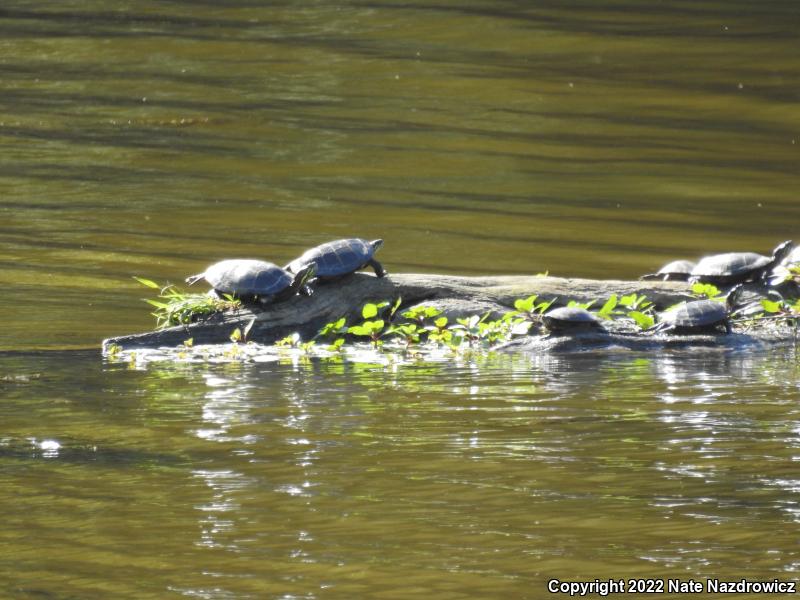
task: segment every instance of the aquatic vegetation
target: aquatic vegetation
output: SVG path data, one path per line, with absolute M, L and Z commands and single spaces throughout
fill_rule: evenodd
M 187 293 L 180 290 L 172 284 L 161 286 L 149 279 L 134 277 L 139 283 L 151 289 L 158 290 L 158 300 L 146 299 L 145 301 L 156 309 L 152 314 L 156 319 L 156 328 L 161 329 L 172 326 L 189 324 L 216 313 L 239 309 L 242 303 L 228 294 L 221 298 L 205 294 Z

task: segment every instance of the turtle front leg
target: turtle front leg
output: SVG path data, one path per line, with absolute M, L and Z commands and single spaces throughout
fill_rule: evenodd
M 384 277 L 388 273 L 382 266 L 378 261 L 373 258 L 366 262 L 375 272 L 376 276 L 380 278 Z
M 726 334 L 732 334 L 732 327 L 729 319 L 726 319 L 724 323 Z

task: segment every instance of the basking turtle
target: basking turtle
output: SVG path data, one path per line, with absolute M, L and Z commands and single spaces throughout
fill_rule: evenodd
M 561 307 L 550 310 L 541 317 L 545 327 L 551 332 L 556 333 L 570 331 L 593 330 L 605 330 L 593 314 L 583 308 L 575 307 Z
M 384 277 L 387 273 L 380 263 L 373 257 L 375 253 L 381 246 L 384 240 L 380 239 L 369 241 L 358 238 L 334 240 L 308 250 L 285 267 L 289 272 L 295 272 L 306 264 L 312 263 L 316 265 L 316 278 L 323 280 L 335 279 L 355 272 L 368 266 L 373 268 L 377 277 Z
M 729 318 L 739 300 L 743 287 L 741 283 L 730 290 L 724 303 L 713 300 L 698 300 L 683 304 L 672 310 L 659 313 L 660 322 L 650 330 L 652 333 L 667 332 L 678 334 L 695 334 L 716 332 L 722 326 L 728 334 L 732 332 Z
M 692 271 L 690 281 L 725 285 L 765 279 L 776 265 L 782 262 L 795 246 L 792 241 L 784 241 L 775 248 L 771 257 L 749 252 L 737 252 L 714 255 L 703 258 Z
M 188 277 L 185 281 L 191 285 L 204 278 L 218 294 L 229 294 L 246 301 L 255 301 L 265 304 L 287 300 L 299 292 L 305 295 L 311 295 L 311 290 L 306 284 L 314 275 L 316 266 L 312 263 L 299 267 L 296 274 L 292 274 L 270 262 L 248 259 L 228 259 L 211 265 L 202 273 Z
M 655 273 L 643 275 L 638 279 L 645 280 L 680 281 L 688 281 L 690 274 L 697 264 L 688 260 L 676 260 L 666 264 Z

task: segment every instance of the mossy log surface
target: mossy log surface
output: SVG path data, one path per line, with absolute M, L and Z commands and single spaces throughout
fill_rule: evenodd
M 542 300 L 556 299 L 555 305 L 566 304 L 569 300 L 602 302 L 613 294 L 620 296 L 633 293 L 644 295 L 660 309 L 690 298 L 688 284 L 679 282 L 596 280 L 534 276 L 484 276 L 474 277 L 427 274 L 393 274 L 381 279 L 366 273 L 358 273 L 337 281 L 318 285 L 312 297 L 296 296 L 288 301 L 263 307 L 254 307 L 214 316 L 201 322 L 143 333 L 109 338 L 103 342 L 104 348 L 113 343 L 125 349 L 178 346 L 191 337 L 195 344 L 228 343 L 235 328 L 243 329 L 255 318 L 247 339 L 268 345 L 296 331 L 306 340 L 315 335 L 323 325 L 346 315 L 351 323 L 360 319 L 361 309 L 365 303 L 402 298 L 402 309 L 423 303 L 437 305 L 451 318 L 490 311 L 499 315 L 513 308 L 514 300 L 536 294 Z

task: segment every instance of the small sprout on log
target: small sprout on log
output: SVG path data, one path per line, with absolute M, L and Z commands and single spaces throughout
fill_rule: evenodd
M 327 348 L 329 352 L 342 352 L 342 347 L 345 341 L 344 338 L 338 338 L 331 343 Z
M 787 307 L 785 306 L 785 302 L 781 301 L 773 301 L 765 298 L 760 301 L 760 303 L 765 312 L 771 314 L 786 312 Z
M 540 316 L 546 312 L 554 302 L 555 298 L 548 301 L 544 301 L 537 303 L 538 297 L 537 295 L 532 295 L 524 299 L 519 299 L 515 300 L 514 305 L 516 311 L 525 315 L 529 318 L 538 320 Z
M 715 300 L 724 300 L 724 297 L 719 289 L 712 284 L 696 282 L 692 285 L 691 292 L 694 295 L 700 298 L 705 298 Z
M 341 317 L 340 319 L 326 324 L 322 327 L 316 335 L 315 338 L 325 338 L 330 336 L 343 334 L 347 332 L 346 321 L 346 317 Z
M 616 294 L 612 294 L 600 309 L 596 312 L 597 316 L 607 320 L 611 320 L 614 315 L 620 314 L 620 312 L 615 310 L 617 306 L 618 302 Z
M 628 315 L 635 323 L 641 330 L 647 330 L 651 328 L 655 324 L 655 320 L 653 316 L 649 314 L 636 310 L 628 311 Z
M 401 316 L 409 320 L 414 321 L 421 326 L 426 319 L 436 317 L 441 314 L 441 310 L 431 306 L 418 306 L 401 313 Z
M 351 326 L 348 330 L 349 334 L 357 336 L 369 337 L 374 347 L 381 345 L 380 339 L 384 334 L 385 321 L 381 319 L 377 319 L 375 320 L 367 320 L 359 325 Z

